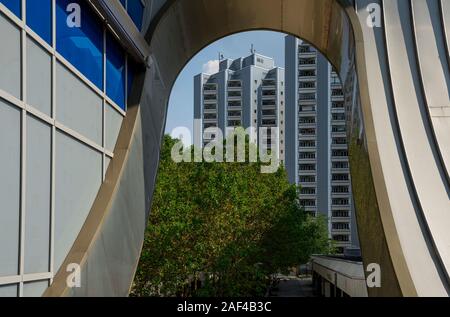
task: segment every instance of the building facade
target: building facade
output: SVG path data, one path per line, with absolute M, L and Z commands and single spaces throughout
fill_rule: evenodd
M 233 60 L 225 59 L 220 61 L 218 73 L 212 74 L 200 74 L 194 77 L 194 120 L 201 127 L 194 130 L 194 144 L 201 149 L 215 138 L 214 128 L 219 128 L 226 136 L 230 130 L 236 127 L 251 128 L 258 133 L 251 133 L 250 138 L 253 143 L 260 143 L 265 150 L 274 144 L 278 145 L 278 159 L 283 165 L 284 161 L 284 140 L 285 130 L 284 113 L 285 109 L 284 100 L 284 69 L 275 66 L 275 61 L 271 58 L 253 52 L 250 56 Z M 280 142 L 276 143 L 277 136 L 272 136 L 269 128 L 274 128 L 277 132 Z
M 87 1 L 81 0 L 0 0 L 0 126 L 2 130 L 0 137 L 0 237 L 0 296 L 41 296 L 52 283 L 57 271 L 63 270 L 62 265 L 86 220 L 113 158 L 120 129 L 127 112 L 128 97 L 138 65 L 129 55 L 121 42 Z M 137 32 L 142 25 L 144 6 L 143 1 L 120 1 L 131 24 L 133 20 Z
M 329 221 L 329 228 L 330 236 L 335 242 L 339 253 L 343 253 L 346 248 L 358 246 L 358 240 L 353 207 L 349 163 L 347 137 L 346 106 L 341 82 L 328 60 L 311 46 L 292 36 L 287 36 L 285 40 L 286 50 L 286 166 L 290 182 L 301 185 L 300 201 L 307 211 L 314 215 L 323 214 Z

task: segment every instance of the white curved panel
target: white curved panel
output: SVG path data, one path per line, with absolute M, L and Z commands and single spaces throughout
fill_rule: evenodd
M 398 122 L 408 162 L 413 175 L 420 171 L 425 175 L 429 175 L 437 168 L 431 164 L 434 160 L 428 141 L 420 112 L 420 88 L 417 78 L 414 56 L 414 43 L 408 28 L 410 24 L 408 3 L 401 0 L 384 0 L 384 6 L 386 37 L 386 41 L 393 93 Z M 408 209 L 404 209 L 398 216 L 398 229 L 407 262 L 415 265 L 410 265 L 410 270 L 419 294 L 435 295 L 448 295 L 442 285 L 440 277 L 421 231 L 420 221 L 414 213 L 414 206 L 411 205 Z M 421 187 L 428 187 L 425 183 Z M 416 175 L 416 180 L 420 177 Z
M 450 172 L 450 132 L 450 91 L 450 74 L 445 43 L 445 33 L 442 28 L 441 12 L 437 1 L 414 0 L 411 4 L 413 11 L 414 25 L 417 47 L 417 51 L 425 95 L 429 113 L 433 127 L 435 136 L 444 164 L 443 168 L 447 170 L 447 176 Z
M 368 18 L 367 6 L 374 1 L 371 0 L 366 0 L 362 1 L 358 1 L 358 15 L 362 28 L 365 41 L 365 52 L 366 60 L 370 61 L 367 65 L 367 75 L 370 79 L 368 83 L 371 102 L 373 106 L 372 108 L 374 129 L 376 134 L 376 141 L 380 150 L 380 159 L 382 168 L 382 172 L 386 186 L 389 199 L 389 204 L 393 215 L 401 246 L 408 251 L 414 250 L 414 245 L 410 245 L 411 232 L 418 232 L 417 225 L 418 227 L 417 218 L 415 214 L 415 207 L 412 202 L 404 174 L 400 155 L 396 142 L 396 133 L 391 125 L 391 117 L 389 111 L 392 102 L 385 88 L 387 84 L 384 77 L 388 69 L 381 61 L 386 61 L 386 56 L 380 55 L 385 53 L 381 47 L 384 45 L 384 32 L 382 28 L 371 28 L 367 26 L 366 22 Z M 413 225 L 412 229 L 405 227 L 405 220 L 412 223 L 406 225 Z M 380 206 L 380 210 L 386 208 L 386 206 Z M 371 139 L 367 142 L 373 142 Z

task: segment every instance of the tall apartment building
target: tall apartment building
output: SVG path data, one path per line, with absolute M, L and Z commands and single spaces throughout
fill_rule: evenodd
M 196 128 L 194 132 L 194 144 L 198 147 L 202 147 L 216 137 L 214 133 L 205 134 L 205 129 L 219 127 L 226 135 L 233 127 L 254 128 L 258 131 L 262 128 L 278 128 L 279 140 L 279 160 L 283 165 L 285 152 L 284 146 L 285 142 L 284 101 L 284 69 L 275 66 L 274 59 L 253 52 L 250 56 L 233 60 L 225 59 L 220 61 L 219 70 L 216 74 L 207 74 L 201 73 L 194 77 L 194 119 L 201 124 L 201 128 Z M 263 137 L 263 147 L 270 147 L 273 136 L 266 130 L 262 135 L 256 134 L 250 136 L 252 142 L 257 143 Z
M 329 220 L 329 229 L 330 237 L 335 241 L 339 253 L 343 253 L 346 248 L 359 246 L 353 206 L 349 165 L 346 123 L 346 110 L 343 90 L 339 78 L 326 58 L 318 52 L 310 45 L 292 36 L 287 36 L 285 40 L 286 50 L 286 154 L 285 161 L 290 182 L 301 185 L 300 201 L 307 211 L 315 215 L 324 214 Z

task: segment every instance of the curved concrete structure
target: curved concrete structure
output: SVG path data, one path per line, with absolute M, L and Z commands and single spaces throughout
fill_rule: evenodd
M 146 56 L 147 70 L 133 86 L 132 103 L 123 122 L 111 164 L 87 219 L 60 269 L 44 295 L 49 296 L 127 295 L 138 260 L 155 181 L 160 145 L 164 130 L 168 99 L 174 81 L 186 63 L 205 46 L 225 36 L 242 31 L 268 29 L 295 35 L 311 43 L 326 56 L 339 72 L 346 91 L 346 102 L 352 106 L 349 137 L 352 180 L 364 264 L 377 263 L 381 265 L 382 283 L 380 288 L 368 289 L 369 296 L 448 296 L 450 289 L 450 232 L 447 228 L 450 223 L 450 72 L 450 0 L 235 0 L 154 0 L 147 3 L 143 28 L 148 48 L 139 35 L 127 31 L 114 8 L 118 1 L 92 1 L 103 9 L 107 22 L 121 32 L 123 40 L 134 44 L 132 56 Z M 71 263 L 81 264 L 82 288 L 68 288 L 66 267 Z

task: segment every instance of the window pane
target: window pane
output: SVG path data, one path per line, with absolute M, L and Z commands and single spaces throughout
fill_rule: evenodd
M 41 37 L 49 44 L 52 45 L 52 18 L 51 20 L 52 12 L 52 0 L 27 0 L 26 6 L 27 16 L 26 22 L 29 27 Z
M 48 125 L 28 115 L 27 120 L 27 147 L 26 200 L 25 243 L 25 259 L 24 268 L 26 274 L 49 272 L 50 266 L 49 260 L 50 256 L 50 207 L 51 199 L 51 127 Z
M 117 42 L 113 36 L 109 33 L 107 34 L 106 49 L 106 56 L 107 60 L 106 65 L 106 92 L 109 97 L 123 109 L 125 109 L 125 54 L 121 46 Z
M 144 7 L 141 0 L 128 0 L 127 3 L 127 9 L 128 13 L 132 19 L 139 30 L 141 30 L 142 26 L 142 22 L 143 14 Z
M 4 5 L 18 17 L 21 18 L 21 0 L 0 0 L 0 3 L 4 4 Z
M 17 297 L 18 295 L 18 285 L 14 284 L 12 285 L 1 285 L 0 288 L 0 298 L 6 297 L 7 298 Z
M 56 32 L 57 36 L 57 51 L 65 58 L 100 89 L 103 90 L 103 27 L 96 15 L 92 11 L 87 2 L 83 0 L 57 0 L 57 6 L 56 10 L 57 20 Z
M 76 131 L 99 145 L 102 145 L 102 135 L 103 131 L 102 122 L 102 98 L 90 88 L 75 75 L 60 63 L 57 63 L 56 68 L 56 99 L 57 108 L 56 119 L 66 126 Z
M 41 297 L 45 291 L 49 286 L 49 281 L 47 280 L 43 280 L 45 281 L 39 281 L 24 283 L 23 288 L 23 296 L 26 297 Z
M 9 133 L 0 133 L 0 147 L 2 152 L 0 168 L 0 200 L 1 204 L 0 211 L 0 276 L 13 276 L 18 274 L 19 260 L 19 241 L 20 219 L 19 215 L 20 207 L 20 180 L 21 172 L 20 168 L 21 148 L 21 113 L 19 109 L 14 106 L 8 104 L 0 98 L 0 127 Z
M 0 14 L 0 37 L 1 41 L 0 56 L 0 88 L 19 99 L 21 98 L 21 32 L 14 23 L 7 19 L 4 15 Z
M 50 117 L 52 108 L 51 105 L 51 83 L 52 79 L 51 64 L 51 55 L 43 48 L 30 38 L 27 38 L 27 69 L 27 77 L 26 75 L 27 83 L 27 103 Z
M 77 237 L 90 211 L 102 182 L 102 155 L 89 147 L 63 133 L 56 132 L 55 198 L 55 220 L 54 271 L 58 271 Z

